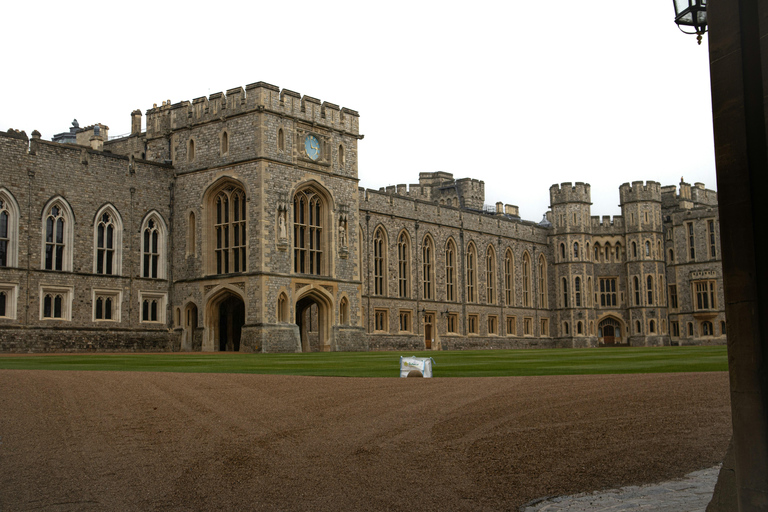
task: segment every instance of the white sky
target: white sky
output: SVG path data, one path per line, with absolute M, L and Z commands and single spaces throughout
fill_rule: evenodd
M 592 184 L 592 215 L 618 215 L 618 186 L 627 181 L 654 180 L 666 185 L 699 181 L 716 189 L 707 45 L 681 33 L 675 25 L 672 2 L 591 1 L 355 2 L 293 0 L 208 3 L 114 2 L 12 2 L 2 7 L 4 31 L 1 129 L 39 130 L 45 140 L 68 129 L 74 117 L 84 126 L 99 122 L 109 125 L 111 135 L 130 132 L 130 112 L 169 99 L 174 103 L 261 81 L 360 111 L 363 140 L 359 142 L 360 185 L 371 189 L 392 184 L 418 182 L 418 172 L 443 171 L 484 180 L 488 205 L 499 201 L 519 205 L 523 219 L 539 221 L 549 205 L 548 188 L 554 183 L 583 181 Z

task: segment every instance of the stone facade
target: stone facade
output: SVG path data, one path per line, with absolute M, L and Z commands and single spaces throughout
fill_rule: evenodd
M 132 111 L 132 134 L 109 140 L 106 125 L 72 128 L 63 143 L 43 141 L 37 132 L 0 131 L 0 351 L 230 350 L 263 352 L 561 347 L 590 347 L 602 344 L 651 345 L 725 343 L 725 327 L 716 194 L 699 184 L 662 187 L 656 182 L 624 184 L 620 189 L 621 217 L 591 217 L 590 185 L 565 183 L 550 188 L 551 210 L 540 223 L 521 220 L 515 205 L 484 206 L 484 183 L 476 179 L 454 179 L 450 173 L 421 173 L 418 184 L 369 191 L 358 187 L 359 116 L 355 111 L 261 82 L 192 100 L 155 106 L 146 112 L 146 131 L 141 131 L 141 111 Z

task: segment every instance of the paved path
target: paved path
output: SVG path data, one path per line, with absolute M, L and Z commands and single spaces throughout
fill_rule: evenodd
M 691 473 L 680 479 L 644 486 L 632 486 L 600 492 L 588 493 L 546 499 L 521 508 L 521 512 L 609 512 L 630 511 L 679 512 L 704 512 L 711 498 L 719 472 L 720 466 Z

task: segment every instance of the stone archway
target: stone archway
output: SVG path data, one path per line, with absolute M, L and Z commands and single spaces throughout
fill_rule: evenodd
M 295 306 L 295 322 L 299 329 L 300 338 L 299 348 L 301 352 L 322 351 L 331 351 L 332 346 L 331 333 L 331 326 L 333 322 L 333 303 L 330 297 L 318 289 L 312 288 L 299 296 Z
M 209 299 L 206 306 L 205 323 L 205 337 L 203 345 L 203 351 L 240 351 L 241 343 L 242 329 L 245 323 L 245 303 L 239 294 L 227 288 L 223 288 Z
M 623 330 L 622 322 L 618 319 L 612 316 L 607 316 L 598 323 L 598 337 L 600 341 L 600 344 L 607 346 L 613 346 L 622 344 L 622 328 Z

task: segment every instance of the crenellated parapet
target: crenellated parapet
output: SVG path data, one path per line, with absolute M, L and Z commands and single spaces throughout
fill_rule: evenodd
M 257 82 L 244 87 L 238 87 L 227 90 L 226 93 L 218 92 L 207 96 L 172 104 L 170 100 L 163 101 L 160 107 L 156 104 L 146 112 L 147 118 L 147 134 L 149 138 L 166 136 L 171 132 L 214 121 L 219 121 L 248 112 L 270 112 L 359 137 L 359 115 L 356 111 L 327 102 L 286 89 L 281 90 L 276 86 L 263 82 Z
M 700 206 L 717 206 L 717 192 L 706 188 L 704 183 L 697 182 L 693 186 L 681 180 L 678 194 L 678 187 L 674 185 L 661 187 L 663 208 L 674 208 L 689 209 Z
M 625 183 L 620 186 L 620 205 L 638 202 L 662 202 L 662 197 L 661 186 L 659 182 L 651 181 L 646 182 L 640 181 L 635 181 L 631 184 Z
M 550 187 L 550 206 L 569 203 L 584 203 L 591 204 L 591 189 L 590 185 L 582 182 L 576 182 L 574 186 L 570 182 L 566 182 L 559 185 L 555 184 Z
M 610 234 L 614 232 L 619 233 L 623 233 L 624 225 L 624 220 L 622 216 L 591 216 L 591 227 L 593 234 Z

